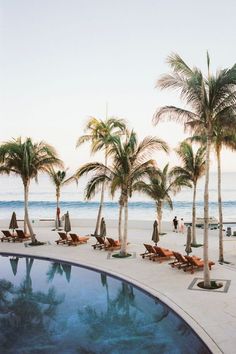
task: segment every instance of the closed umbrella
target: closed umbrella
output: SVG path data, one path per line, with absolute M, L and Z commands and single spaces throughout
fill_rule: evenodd
M 185 251 L 187 254 L 188 255 L 192 252 L 191 245 L 191 228 L 192 227 L 188 226 L 187 231 L 187 238 Z
M 69 216 L 69 212 L 67 210 L 67 213 L 65 215 L 64 226 L 64 230 L 66 233 L 66 234 L 71 231 L 71 225 Z
M 14 232 L 14 230 L 18 228 L 17 220 L 16 217 L 16 213 L 14 212 L 13 211 L 9 226 L 10 227 L 8 228 L 13 230 L 13 234 Z
M 66 278 L 69 284 L 71 277 L 71 265 L 67 264 L 62 264 L 62 267 L 65 274 Z
M 152 240 L 155 244 L 156 246 L 159 241 L 159 237 L 158 224 L 156 220 L 155 219 L 153 226 Z
M 106 224 L 104 218 L 101 219 L 100 230 L 100 237 L 105 237 L 106 235 Z
M 10 258 L 10 262 L 11 266 L 14 276 L 17 274 L 17 270 L 19 258 L 15 257 L 17 258 Z

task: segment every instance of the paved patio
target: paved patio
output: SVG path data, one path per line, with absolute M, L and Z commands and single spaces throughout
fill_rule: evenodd
M 70 261 L 102 270 L 128 280 L 148 291 L 166 303 L 188 322 L 207 344 L 213 353 L 235 354 L 236 338 L 235 334 L 236 324 L 236 237 L 224 237 L 225 260 L 231 263 L 222 265 L 217 262 L 218 256 L 218 241 L 217 230 L 209 231 L 209 258 L 216 263 L 211 272 L 211 279 L 229 280 L 227 292 L 199 290 L 195 285 L 192 289 L 188 288 L 195 278 L 203 278 L 203 271 L 197 271 L 193 274 L 183 272 L 182 270 L 172 269 L 167 261 L 160 263 L 141 258 L 140 253 L 144 252 L 143 243 L 151 243 L 151 228 L 137 229 L 133 227 L 129 231 L 129 243 L 128 250 L 133 256 L 126 259 L 115 259 L 106 251 L 94 250 L 91 246 L 95 241 L 92 236 L 87 244 L 72 247 L 57 245 L 54 241 L 58 238 L 56 231 L 51 231 L 52 227 L 34 227 L 39 241 L 49 241 L 50 244 L 37 247 L 28 247 L 23 243 L 10 243 L 6 242 L 0 243 L 0 252 L 8 252 L 41 256 Z M 184 253 L 186 235 L 178 234 L 172 232 L 169 225 L 167 234 L 162 237 L 158 245 Z M 83 227 L 72 229 L 83 235 L 91 232 L 91 228 Z M 106 233 L 112 237 L 117 234 L 117 230 L 110 227 Z M 200 244 L 203 240 L 203 231 L 198 229 L 197 239 Z M 194 254 L 202 257 L 202 247 L 193 249 Z

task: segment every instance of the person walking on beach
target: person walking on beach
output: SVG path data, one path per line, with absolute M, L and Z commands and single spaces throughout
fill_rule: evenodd
M 178 223 L 177 216 L 175 216 L 173 220 L 173 222 L 174 230 L 172 231 L 177 232 L 178 232 Z
M 183 234 L 184 232 L 184 221 L 182 217 L 179 223 L 179 232 Z

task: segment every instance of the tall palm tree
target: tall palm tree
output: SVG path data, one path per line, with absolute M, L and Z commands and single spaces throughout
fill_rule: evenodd
M 85 127 L 85 134 L 77 140 L 77 147 L 86 142 L 91 142 L 91 153 L 93 154 L 103 149 L 105 153 L 105 166 L 107 166 L 108 158 L 108 153 L 110 141 L 112 135 L 119 135 L 123 134 L 126 130 L 126 123 L 123 119 L 111 118 L 107 118 L 104 120 L 98 119 L 94 117 L 90 117 Z M 105 184 L 103 182 L 101 186 L 101 190 L 100 203 L 97 218 L 95 230 L 94 234 L 97 236 L 101 218 L 104 199 Z
M 155 124 L 164 119 L 169 119 L 182 122 L 185 128 L 197 134 L 200 130 L 204 130 L 206 137 L 206 173 L 204 193 L 204 287 L 210 287 L 210 275 L 208 263 L 208 236 L 209 214 L 209 180 L 210 158 L 210 149 L 212 142 L 212 136 L 215 123 L 220 117 L 226 117 L 229 115 L 234 115 L 236 110 L 236 64 L 229 69 L 225 69 L 219 70 L 214 76 L 210 72 L 210 59 L 207 52 L 207 64 L 208 72 L 205 77 L 197 67 L 190 68 L 178 54 L 173 54 L 168 57 L 168 63 L 172 70 L 171 74 L 163 75 L 156 85 L 163 89 L 169 88 L 179 90 L 180 96 L 190 108 L 190 110 L 171 106 L 164 106 L 157 110 L 153 119 Z M 226 119 L 221 119 L 221 125 L 227 125 Z
M 226 127 L 222 125 L 220 121 L 222 118 L 215 122 L 212 137 L 212 144 L 216 155 L 217 161 L 217 178 L 218 204 L 219 226 L 219 262 L 224 262 L 223 236 L 223 214 L 222 207 L 221 184 L 221 153 L 223 146 L 232 150 L 236 150 L 236 116 L 230 116 L 230 115 L 224 118 L 228 121 L 228 125 Z M 205 144 L 207 138 L 203 135 L 196 135 L 191 138 L 191 141 L 196 141 Z
M 204 175 L 205 171 L 205 160 L 206 146 L 199 147 L 195 154 L 191 145 L 191 144 L 186 141 L 180 143 L 176 151 L 182 163 L 182 166 L 177 166 L 173 168 L 172 173 L 173 175 L 185 178 L 190 182 L 191 187 L 193 187 L 193 193 L 192 214 L 192 244 L 197 246 L 196 235 L 196 195 L 197 183 L 200 178 Z
M 189 180 L 183 176 L 174 176 L 170 170 L 169 172 L 169 164 L 166 164 L 163 169 L 155 168 L 148 178 L 148 181 L 138 181 L 134 186 L 134 190 L 140 191 L 144 193 L 148 196 L 155 201 L 156 206 L 158 225 L 160 234 L 162 230 L 162 221 L 163 207 L 164 205 L 168 206 L 172 211 L 173 205 L 171 197 L 171 194 L 175 194 L 180 191 L 180 189 L 184 186 L 190 187 Z
M 160 139 L 152 137 L 146 137 L 139 143 L 135 132 L 131 131 L 131 133 L 127 133 L 126 140 L 124 141 L 119 137 L 114 138 L 112 144 L 109 149 L 109 154 L 112 158 L 113 162 L 111 167 L 104 166 L 103 164 L 95 163 L 87 164 L 80 169 L 79 174 L 87 173 L 92 171 L 97 172 L 88 183 L 86 190 L 86 195 L 89 196 L 94 193 L 99 185 L 105 181 L 110 185 L 111 194 L 114 196 L 115 192 L 119 190 L 120 194 L 119 203 L 120 207 L 119 220 L 119 231 L 120 229 L 122 213 L 124 209 L 124 220 L 123 235 L 119 234 L 121 238 L 121 256 L 125 256 L 127 253 L 127 238 L 128 234 L 127 230 L 128 222 L 128 201 L 132 194 L 135 183 L 149 176 L 155 166 L 155 161 L 149 158 L 152 152 L 156 150 L 161 150 L 168 151 L 168 147 L 166 143 Z
M 60 166 L 61 162 L 57 156 L 55 149 L 50 145 L 42 141 L 34 144 L 31 138 L 27 138 L 24 140 L 20 137 L 4 143 L 0 147 L 0 173 L 4 173 L 8 174 L 12 173 L 20 176 L 22 180 L 24 188 L 24 229 L 25 233 L 29 231 L 33 243 L 37 242 L 33 230 L 29 217 L 28 210 L 28 203 L 30 182 L 34 178 L 37 182 L 38 172 L 48 172 L 48 168 L 52 166 Z
M 66 170 L 56 170 L 52 167 L 51 166 L 48 170 L 48 174 L 53 184 L 55 185 L 56 189 L 56 228 L 60 227 L 60 221 L 58 217 L 58 212 L 60 209 L 60 204 L 61 188 L 66 185 L 74 181 L 77 182 L 77 179 L 72 175 L 71 177 L 67 178 L 66 177 Z

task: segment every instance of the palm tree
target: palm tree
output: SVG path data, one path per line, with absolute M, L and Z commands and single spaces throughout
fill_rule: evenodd
M 164 205 L 168 206 L 172 211 L 173 205 L 171 197 L 171 193 L 175 194 L 180 191 L 181 187 L 185 186 L 190 187 L 188 179 L 185 178 L 185 176 L 174 176 L 170 170 L 169 172 L 169 164 L 166 164 L 162 170 L 158 168 L 153 170 L 153 171 L 148 178 L 148 182 L 144 181 L 138 181 L 134 186 L 134 190 L 140 191 L 144 193 L 148 196 L 155 201 L 157 214 L 158 226 L 160 234 L 162 230 L 162 221 L 163 207 Z
M 77 182 L 77 179 L 72 175 L 71 177 L 67 178 L 66 177 L 66 170 L 57 170 L 57 171 L 52 167 L 51 166 L 48 170 L 48 174 L 53 184 L 55 185 L 56 189 L 56 228 L 60 227 L 60 220 L 58 216 L 58 212 L 60 209 L 60 202 L 61 188 L 66 185 L 74 181 Z
M 223 213 L 222 208 L 221 185 L 221 152 L 223 147 L 230 148 L 228 149 L 236 150 L 236 116 L 230 116 L 230 115 L 224 118 L 228 121 L 228 126 L 226 127 L 221 124 L 220 120 L 216 122 L 214 126 L 212 138 L 212 144 L 214 148 L 217 160 L 217 177 L 218 181 L 217 185 L 218 195 L 218 202 L 219 224 L 219 262 L 224 262 L 223 237 Z M 196 135 L 191 138 L 191 141 L 196 141 L 205 144 L 207 138 L 203 135 Z
M 178 155 L 182 162 L 182 166 L 178 166 L 174 167 L 172 171 L 173 175 L 181 177 L 186 179 L 190 182 L 190 186 L 193 187 L 193 193 L 192 214 L 192 245 L 197 245 L 196 236 L 196 195 L 197 183 L 200 178 L 204 175 L 205 171 L 205 158 L 206 148 L 207 147 L 203 146 L 197 149 L 195 155 L 191 145 L 188 142 L 184 141 L 179 146 L 176 151 Z
M 120 136 L 115 137 L 112 144 L 109 148 L 109 156 L 111 156 L 113 160 L 112 166 L 108 167 L 98 163 L 92 163 L 84 165 L 78 172 L 80 175 L 92 171 L 96 173 L 87 184 L 86 191 L 87 198 L 95 193 L 97 188 L 100 184 L 105 182 L 109 184 L 112 197 L 118 189 L 120 193 L 119 203 L 120 207 L 119 218 L 119 235 L 121 238 L 121 247 L 120 256 L 127 256 L 127 248 L 128 204 L 128 200 L 132 195 L 134 186 L 137 181 L 140 181 L 148 176 L 152 173 L 155 166 L 155 161 L 151 159 L 148 159 L 153 151 L 160 150 L 168 151 L 168 147 L 166 143 L 160 139 L 152 137 L 146 137 L 139 143 L 135 132 L 131 131 L 131 133 L 127 133 L 124 143 Z M 120 234 L 122 213 L 124 209 L 124 222 L 123 235 Z
M 101 150 L 105 150 L 105 166 L 107 166 L 109 145 L 110 145 L 110 140 L 112 135 L 119 135 L 123 134 L 126 130 L 126 124 L 123 119 L 111 118 L 107 118 L 104 120 L 98 119 L 94 117 L 90 117 L 86 125 L 85 130 L 85 134 L 77 140 L 77 147 L 86 142 L 91 142 L 91 154 L 95 153 Z M 102 182 L 101 188 L 101 192 L 100 203 L 97 217 L 96 226 L 94 234 L 97 235 L 100 223 L 102 212 L 103 205 L 104 201 L 104 194 L 105 186 Z
M 209 179 L 210 157 L 210 149 L 212 142 L 213 129 L 216 121 L 222 116 L 221 125 L 228 125 L 224 118 L 230 115 L 234 115 L 236 110 L 236 64 L 229 69 L 225 69 L 219 70 L 214 76 L 210 72 L 210 59 L 207 52 L 207 62 L 208 72 L 205 77 L 197 67 L 190 68 L 178 54 L 173 54 L 168 57 L 168 62 L 172 70 L 171 74 L 163 75 L 156 85 L 163 89 L 168 88 L 175 89 L 180 91 L 180 96 L 187 104 L 191 110 L 180 108 L 173 106 L 164 106 L 157 110 L 153 118 L 155 125 L 166 118 L 184 123 L 185 128 L 196 134 L 200 131 L 204 130 L 206 137 L 206 173 L 204 193 L 204 286 L 209 288 L 211 284 L 210 279 L 210 275 L 208 263 L 208 243 L 209 207 Z
M 61 165 L 61 162 L 58 158 L 55 149 L 50 145 L 42 141 L 34 144 L 30 137 L 24 140 L 20 137 L 4 143 L 0 147 L 0 173 L 4 173 L 8 174 L 12 173 L 20 176 L 22 180 L 24 188 L 24 228 L 25 234 L 29 230 L 30 235 L 33 243 L 37 243 L 29 217 L 28 210 L 28 202 L 30 182 L 33 178 L 37 181 L 38 173 L 41 172 L 48 172 L 48 168 L 55 165 Z

